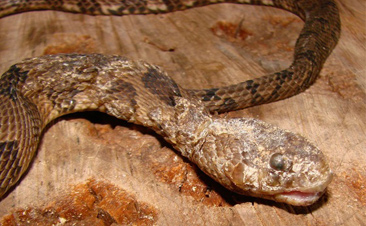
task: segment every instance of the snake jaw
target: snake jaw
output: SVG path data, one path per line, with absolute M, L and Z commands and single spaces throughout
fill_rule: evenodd
M 277 186 L 271 187 L 267 185 L 261 184 L 254 187 L 255 182 L 247 183 L 237 183 L 230 173 L 225 173 L 230 179 L 233 183 L 230 189 L 240 194 L 245 195 L 266 199 L 284 203 L 295 206 L 308 206 L 313 204 L 318 201 L 321 196 L 326 192 L 327 187 L 331 182 L 333 177 L 333 173 L 329 172 L 326 176 L 325 174 L 323 178 L 319 178 L 319 184 L 312 187 L 300 187 L 284 189 L 280 187 L 282 184 L 277 184 Z M 270 189 L 279 189 L 274 191 Z
M 308 206 L 314 204 L 326 191 L 327 186 L 329 185 L 332 180 L 333 176 L 333 174 L 330 170 L 329 174 L 325 175 L 323 180 L 319 180 L 323 182 L 316 186 L 308 188 L 299 188 L 281 192 L 272 195 L 271 199 L 278 202 L 283 202 L 291 205 L 298 206 Z
M 333 177 L 333 174 L 330 170 L 328 174 L 324 176 L 323 183 L 321 183 L 317 186 L 305 189 L 295 189 L 291 191 L 282 192 L 278 194 L 274 195 L 274 200 L 279 202 L 283 202 L 296 206 L 307 206 L 312 204 L 316 202 L 325 192 L 327 187 L 330 183 L 331 182 Z
M 302 186 L 297 186 L 291 187 L 273 192 L 273 193 L 269 192 L 267 198 L 273 200 L 277 202 L 281 202 L 289 204 L 295 206 L 308 206 L 314 204 L 326 191 L 327 187 L 331 182 L 333 177 L 333 173 L 329 169 L 322 175 L 318 175 L 313 183 L 306 180 L 304 181 L 300 180 L 296 181 L 296 180 L 302 177 L 298 175 L 292 178 L 294 183 L 298 183 Z
M 298 191 L 286 192 L 275 195 L 273 199 L 276 201 L 280 202 L 284 202 L 295 206 L 306 206 L 310 205 L 314 203 L 324 194 L 325 190 L 321 192 L 302 192 Z

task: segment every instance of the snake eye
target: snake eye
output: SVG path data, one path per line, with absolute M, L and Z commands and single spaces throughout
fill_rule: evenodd
M 284 156 L 283 155 L 279 153 L 276 153 L 271 156 L 269 164 L 270 164 L 270 167 L 276 170 L 283 171 L 287 169 L 288 168 L 287 164 L 288 165 L 286 160 Z

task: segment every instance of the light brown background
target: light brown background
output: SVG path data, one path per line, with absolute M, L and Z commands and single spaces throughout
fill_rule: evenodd
M 124 223 L 167 225 L 365 225 L 366 219 L 366 99 L 365 0 L 338 1 L 342 22 L 342 34 L 339 44 L 327 61 L 316 83 L 304 93 L 286 100 L 230 113 L 228 117 L 255 117 L 303 135 L 311 140 L 325 153 L 335 174 L 326 196 L 314 206 L 299 208 L 258 199 L 241 197 L 223 189 L 192 166 L 158 136 L 152 132 L 100 114 L 85 113 L 62 118 L 51 125 L 45 132 L 37 155 L 30 169 L 18 185 L 0 204 L 0 216 L 11 214 L 7 219 L 19 219 L 20 212 L 33 211 L 41 213 L 69 195 L 73 200 L 78 190 L 114 185 L 119 192 L 124 192 L 125 196 L 111 196 L 110 200 L 120 200 L 130 197 L 132 201 L 127 202 L 134 208 L 108 214 L 126 215 Z M 294 43 L 303 23 L 290 13 L 272 8 L 227 4 L 222 4 L 161 15 L 111 17 L 107 16 L 91 16 L 49 11 L 24 13 L 0 19 L 0 71 L 4 72 L 8 67 L 24 58 L 59 52 L 93 52 L 122 55 L 134 59 L 140 59 L 162 66 L 176 82 L 184 87 L 205 88 L 231 84 L 285 68 L 291 61 Z M 79 216 L 75 222 L 85 222 L 85 216 Z M 109 212 L 108 208 L 98 207 L 100 211 Z M 91 177 L 96 181 L 88 182 Z M 96 207 L 89 203 L 91 209 Z M 57 215 L 61 219 L 65 215 Z

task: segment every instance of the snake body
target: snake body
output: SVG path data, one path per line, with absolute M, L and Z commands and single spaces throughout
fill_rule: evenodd
M 35 153 L 43 129 L 49 122 L 62 115 L 79 111 L 97 110 L 127 121 L 151 128 L 161 135 L 186 157 L 207 174 L 227 188 L 241 194 L 255 196 L 295 205 L 309 205 L 315 202 L 324 192 L 332 177 L 332 173 L 323 154 L 313 145 L 301 136 L 278 128 L 256 119 L 240 118 L 229 119 L 211 115 L 210 112 L 224 112 L 287 98 L 304 90 L 314 82 L 328 56 L 336 45 L 340 32 L 340 22 L 337 8 L 333 0 L 281 0 L 251 0 L 226 1 L 227 2 L 268 5 L 293 12 L 306 22 L 295 46 L 294 60 L 290 67 L 282 71 L 226 87 L 200 90 L 184 89 L 177 84 L 160 68 L 142 61 L 133 61 L 122 57 L 97 54 L 65 54 L 44 56 L 26 59 L 12 66 L 0 77 L 0 197 L 4 195 L 19 179 L 29 165 Z M 28 0 L 8 1 L 0 1 L 0 17 L 31 10 L 58 10 L 96 15 L 100 14 L 113 15 L 154 13 L 167 12 L 216 3 L 224 1 L 168 0 L 159 1 L 147 0 L 124 1 L 108 0 L 86 0 L 64 1 Z

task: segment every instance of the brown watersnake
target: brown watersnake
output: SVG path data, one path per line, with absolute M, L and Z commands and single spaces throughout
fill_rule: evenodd
M 332 173 L 323 154 L 302 136 L 289 132 L 255 119 L 243 118 L 223 118 L 210 115 L 209 112 L 225 112 L 283 99 L 295 95 L 309 87 L 316 79 L 325 61 L 337 43 L 340 32 L 340 22 L 337 8 L 333 0 L 281 1 L 249 1 L 243 0 L 226 2 L 265 5 L 272 6 L 290 11 L 304 20 L 305 24 L 296 42 L 293 64 L 285 70 L 226 87 L 198 90 L 184 89 L 178 85 L 159 67 L 140 61 L 132 61 L 122 57 L 97 54 L 69 54 L 51 55 L 26 59 L 12 66 L 0 78 L 0 197 L 4 195 L 19 179 L 29 165 L 37 148 L 43 128 L 51 121 L 62 115 L 74 112 L 97 110 L 127 121 L 151 128 L 162 136 L 186 157 L 211 177 L 227 188 L 240 194 L 264 198 L 295 205 L 309 205 L 315 202 L 324 192 L 332 177 Z M 36 10 L 57 10 L 96 15 L 100 14 L 113 15 L 160 13 L 217 3 L 217 1 L 148 1 L 115 1 L 111 0 L 99 1 L 80 0 L 72 1 L 58 1 L 28 0 L 10 1 L 0 1 L 0 17 L 22 12 Z

